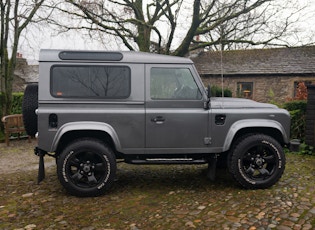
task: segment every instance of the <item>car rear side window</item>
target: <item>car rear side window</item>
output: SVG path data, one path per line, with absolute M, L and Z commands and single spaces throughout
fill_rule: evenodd
M 51 70 L 51 94 L 55 97 L 60 97 L 99 98 L 103 98 L 118 99 L 127 98 L 130 96 L 131 84 L 131 72 L 129 67 L 125 66 L 53 66 Z

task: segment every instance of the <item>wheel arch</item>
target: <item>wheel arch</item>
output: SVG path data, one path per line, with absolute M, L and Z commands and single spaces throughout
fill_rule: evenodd
M 69 143 L 76 139 L 85 137 L 97 139 L 106 143 L 116 152 L 121 150 L 120 140 L 119 142 L 118 136 L 113 127 L 105 123 L 97 122 L 72 122 L 64 125 L 60 128 L 56 134 L 51 147 L 51 152 L 56 152 L 57 155 L 61 150 Z
M 224 143 L 223 150 L 224 152 L 229 150 L 233 144 L 239 140 L 242 137 L 252 133 L 258 133 L 267 135 L 272 137 L 276 140 L 283 146 L 289 142 L 289 138 L 286 133 L 284 129 L 279 122 L 267 120 L 251 121 L 253 120 L 245 120 L 237 122 L 231 126 L 227 135 Z

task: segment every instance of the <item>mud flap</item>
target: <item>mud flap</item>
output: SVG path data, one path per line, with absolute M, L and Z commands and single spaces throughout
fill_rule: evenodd
M 38 184 L 42 181 L 44 180 L 45 176 L 45 171 L 44 160 L 44 156 L 45 156 L 47 152 L 37 148 L 37 147 L 34 149 L 35 155 L 39 156 L 39 160 L 38 175 Z
M 212 181 L 216 180 L 215 179 L 217 160 L 217 155 L 215 154 L 214 156 L 208 159 L 208 164 L 207 177 Z

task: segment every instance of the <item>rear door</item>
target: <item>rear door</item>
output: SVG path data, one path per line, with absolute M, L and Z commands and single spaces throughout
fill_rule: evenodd
M 207 137 L 208 129 L 209 111 L 204 108 L 204 93 L 200 91 L 201 84 L 194 79 L 193 75 L 195 70 L 192 66 L 188 65 L 146 65 L 146 120 L 146 151 L 149 153 L 192 153 L 205 152 L 207 148 L 205 141 Z

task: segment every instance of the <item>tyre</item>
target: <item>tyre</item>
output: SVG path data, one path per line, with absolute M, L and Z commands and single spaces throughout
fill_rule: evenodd
M 38 107 L 38 84 L 28 84 L 24 92 L 24 95 L 22 105 L 23 120 L 25 129 L 27 134 L 30 136 L 34 136 L 37 132 L 38 127 L 37 126 L 37 115 L 35 112 Z
M 61 153 L 57 162 L 57 173 L 59 181 L 67 191 L 69 193 L 76 196 L 87 197 L 98 196 L 104 194 L 110 187 L 115 179 L 116 169 L 116 160 L 113 151 L 103 143 L 94 139 L 78 139 L 67 146 Z
M 281 145 L 274 139 L 272 137 L 261 134 L 253 134 L 242 139 L 236 144 L 234 150 L 231 151 L 231 155 L 229 158 L 229 170 L 235 180 L 243 187 L 249 189 L 263 189 L 273 186 L 281 177 L 285 168 L 285 156 Z

